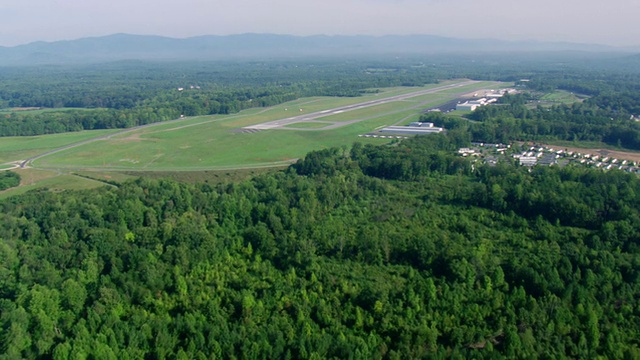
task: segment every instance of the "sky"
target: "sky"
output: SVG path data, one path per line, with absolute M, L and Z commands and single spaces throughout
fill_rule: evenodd
M 0 5 L 0 46 L 12 46 L 38 41 L 68 40 L 119 33 L 165 36 L 179 38 L 203 35 L 222 35 L 248 33 L 266 33 L 300 35 L 351 35 L 426 34 L 465 38 L 489 38 L 507 40 L 563 41 L 621 46 L 640 46 L 640 0 L 495 0 L 489 1 L 465 0 L 201 0 L 1 0 Z

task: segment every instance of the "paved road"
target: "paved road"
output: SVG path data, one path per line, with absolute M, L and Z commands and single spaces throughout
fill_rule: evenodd
M 288 118 L 245 127 L 242 129 L 255 130 L 263 130 L 283 128 L 284 126 L 295 123 L 313 121 L 321 118 L 346 112 L 356 110 L 397 101 L 400 101 L 424 95 L 430 94 L 478 83 L 478 81 L 467 81 L 460 83 L 452 84 L 405 94 L 368 101 L 361 103 L 311 113 Z M 325 130 L 328 128 L 312 129 L 315 130 Z

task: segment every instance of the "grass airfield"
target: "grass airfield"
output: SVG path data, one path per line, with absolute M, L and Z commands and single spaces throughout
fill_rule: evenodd
M 374 99 L 408 93 L 464 81 L 451 81 L 419 88 L 391 88 L 354 98 L 316 97 L 300 99 L 267 108 L 252 108 L 236 114 L 194 117 L 126 131 L 118 130 L 93 131 L 32 137 L 3 138 L 0 142 L 0 164 L 18 161 L 70 144 L 105 135 L 111 136 L 41 157 L 30 162 L 31 168 L 18 171 L 40 171 L 49 175 L 28 184 L 23 174 L 23 185 L 33 189 L 39 184 L 51 188 L 87 188 L 106 185 L 110 173 L 133 172 L 137 175 L 152 172 L 195 172 L 210 171 L 217 178 L 227 178 L 228 171 L 244 171 L 250 169 L 280 168 L 289 165 L 310 151 L 339 146 L 348 146 L 355 142 L 380 144 L 390 140 L 363 138 L 357 136 L 385 126 L 406 123 L 418 120 L 422 109 L 447 102 L 463 94 L 480 89 L 505 87 L 510 85 L 493 82 L 480 82 L 413 98 L 327 116 L 316 120 L 331 122 L 358 121 L 330 130 L 319 129 L 325 124 L 310 122 L 297 124 L 280 129 L 256 131 L 242 131 L 243 127 L 348 105 L 361 103 Z M 0 198 L 9 196 L 5 193 L 0 193 Z M 101 175 L 85 176 L 92 173 Z
M 196 117 L 182 121 L 143 128 L 66 150 L 35 160 L 32 165 L 37 168 L 113 171 L 191 171 L 215 169 L 235 169 L 280 166 L 294 162 L 309 151 L 350 144 L 356 141 L 381 143 L 381 139 L 362 139 L 357 136 L 383 126 L 395 124 L 404 119 L 415 120 L 419 117 L 419 108 L 434 106 L 453 97 L 454 91 L 449 90 L 413 98 L 409 101 L 399 101 L 328 116 L 319 120 L 335 122 L 363 119 L 359 122 L 329 130 L 317 130 L 314 123 L 307 123 L 302 131 L 277 129 L 252 132 L 241 132 L 242 127 L 302 114 L 325 110 L 404 92 L 416 91 L 416 88 L 396 88 L 376 94 L 369 94 L 356 98 L 341 98 L 319 97 L 301 99 L 271 107 L 250 109 L 237 114 Z M 496 83 L 482 82 L 455 89 L 456 94 L 490 86 L 496 87 Z

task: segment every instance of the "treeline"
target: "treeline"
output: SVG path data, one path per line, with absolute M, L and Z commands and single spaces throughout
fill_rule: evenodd
M 435 134 L 380 147 L 355 145 L 352 149 L 331 149 L 311 153 L 286 171 L 261 176 L 238 184 L 188 185 L 165 181 L 137 180 L 112 188 L 64 193 L 32 192 L 0 202 L 0 213 L 0 348 L 5 358 L 214 358 L 539 358 L 640 358 L 640 246 L 640 179 L 625 174 L 569 167 L 528 170 L 507 164 L 473 167 L 464 158 L 450 163 L 458 140 Z
M 182 116 L 190 116 L 224 114 L 231 114 L 248 108 L 270 106 L 298 98 L 296 94 L 279 89 L 261 90 L 232 91 L 209 93 L 198 91 L 183 93 L 173 89 L 173 93 L 139 102 L 139 106 L 128 109 L 84 109 L 57 111 L 25 112 L 12 112 L 0 117 L 0 136 L 25 136 L 87 130 L 125 128 L 176 119 Z
M 0 171 L 0 191 L 5 190 L 9 188 L 18 186 L 20 183 L 21 178 L 19 174 L 11 171 Z

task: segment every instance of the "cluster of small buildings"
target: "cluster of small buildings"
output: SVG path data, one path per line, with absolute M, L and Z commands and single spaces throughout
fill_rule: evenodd
M 474 100 L 470 100 L 456 105 L 456 110 L 467 111 L 473 111 L 479 107 L 488 105 L 497 102 L 498 99 L 502 97 L 506 94 L 513 94 L 517 92 L 515 89 L 501 89 L 499 90 L 490 90 L 486 91 L 481 98 Z M 478 97 L 478 93 L 474 93 L 474 97 Z
M 481 156 L 487 150 L 491 150 L 497 154 L 504 154 L 507 150 L 511 148 L 511 145 L 474 142 L 471 143 L 473 148 L 461 148 L 458 150 L 458 154 L 464 157 L 473 156 Z
M 519 164 L 522 166 L 526 166 L 531 167 L 537 165 L 549 166 L 553 165 L 558 164 L 558 160 L 559 156 L 553 153 L 542 153 L 544 152 L 535 153 L 531 151 L 518 154 L 512 156 L 517 159 Z
M 558 150 L 548 147 L 533 146 L 522 152 L 509 155 L 520 165 L 526 167 L 541 166 L 550 166 L 557 165 L 562 166 L 572 163 L 608 170 L 616 169 L 634 173 L 640 173 L 640 162 L 619 159 L 603 155 L 584 154 L 577 152 L 565 150 Z M 512 146 L 501 144 L 488 144 L 475 142 L 471 144 L 471 148 L 459 148 L 458 155 L 465 157 L 470 157 L 472 156 L 482 158 L 482 161 L 491 165 L 495 165 L 501 158 L 504 159 L 510 151 Z
M 488 99 L 486 98 L 480 98 L 480 99 L 468 101 L 456 105 L 456 110 L 465 111 L 473 111 L 479 107 L 483 106 L 488 105 L 497 101 L 497 98 Z
M 404 136 L 385 135 L 369 134 L 362 134 L 357 136 L 360 136 L 358 137 L 372 138 L 391 139 L 408 139 L 408 137 Z
M 196 89 L 201 89 L 201 87 L 196 85 L 189 85 L 189 89 L 193 90 Z M 185 88 L 184 87 L 180 87 L 176 89 L 181 92 L 185 90 Z
M 564 160 L 565 163 L 578 163 L 587 166 L 599 168 L 606 170 L 616 169 L 631 172 L 640 172 L 639 163 L 626 160 L 620 160 L 616 158 L 605 156 L 589 154 L 584 154 L 572 151 L 558 150 L 547 147 L 530 147 L 529 150 L 522 153 L 513 155 L 518 161 L 521 166 L 532 166 L 539 165 L 550 166 L 558 163 L 559 160 Z

